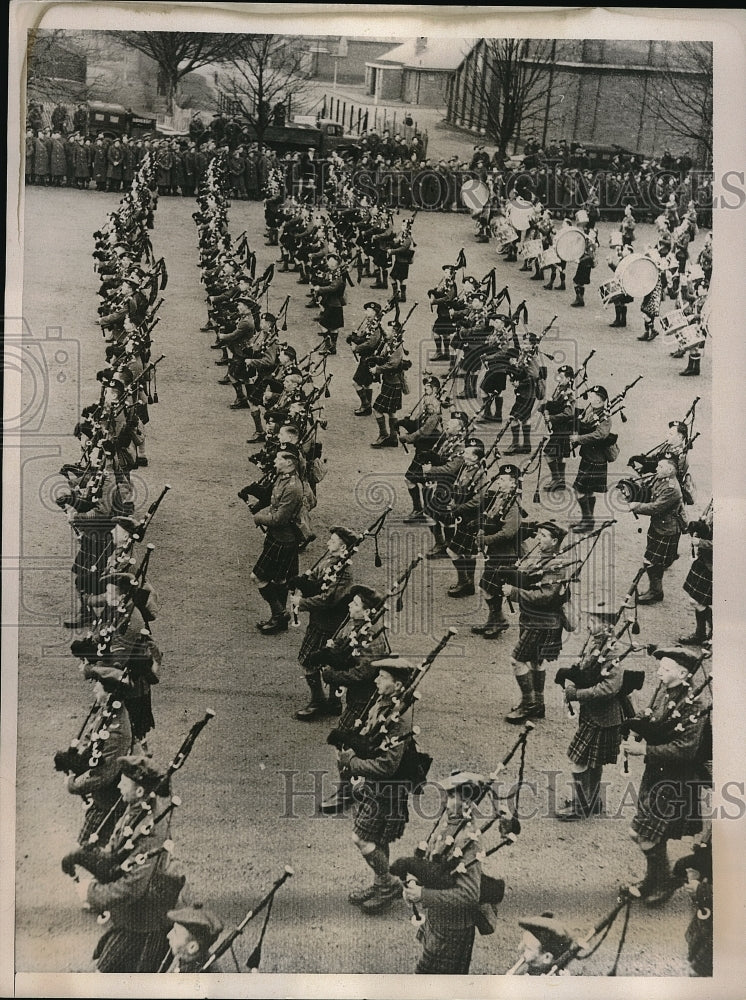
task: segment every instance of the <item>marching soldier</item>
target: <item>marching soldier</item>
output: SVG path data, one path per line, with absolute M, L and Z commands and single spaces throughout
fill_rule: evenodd
M 543 415 L 550 433 L 544 447 L 544 453 L 553 478 L 544 488 L 546 492 L 553 492 L 565 488 L 565 462 L 570 453 L 569 436 L 573 428 L 575 409 L 574 381 L 575 374 L 571 366 L 563 365 L 558 368 L 556 379 L 556 385 L 551 399 L 540 403 L 538 409 Z
M 344 315 L 346 275 L 340 264 L 339 258 L 336 253 L 332 253 L 327 256 L 327 277 L 325 282 L 312 286 L 314 291 L 320 296 L 323 306 L 321 316 L 316 320 L 325 332 L 322 354 L 336 355 L 336 345 L 339 331 L 344 325 Z
M 557 564 L 557 554 L 567 532 L 551 520 L 540 523 L 536 530 L 537 542 L 530 551 L 516 566 L 516 585 L 505 582 L 502 588 L 503 596 L 508 599 L 518 598 L 520 612 L 518 641 L 512 653 L 511 663 L 522 697 L 520 703 L 504 717 L 507 722 L 518 725 L 528 718 L 544 718 L 545 662 L 558 659 L 562 645 L 562 633 L 567 624 L 563 608 L 566 600 L 566 586 L 562 578 L 562 569 Z
M 298 656 L 311 696 L 309 703 L 295 713 L 295 719 L 309 721 L 320 716 L 341 714 L 340 701 L 331 691 L 329 699 L 324 695 L 319 668 L 312 655 L 322 649 L 338 630 L 348 612 L 349 594 L 353 581 L 350 564 L 359 540 L 348 528 L 337 526 L 330 529 L 327 551 L 318 564 L 301 576 L 287 583 L 293 592 L 291 599 L 292 614 L 309 611 L 309 623 Z
M 423 510 L 421 489 L 424 485 L 423 457 L 428 458 L 440 439 L 442 427 L 440 391 L 440 380 L 429 373 L 425 373 L 422 380 L 423 394 L 417 418 L 404 418 L 399 421 L 399 440 L 406 445 L 414 445 L 415 453 L 405 475 L 412 504 L 412 513 L 403 520 L 409 522 L 425 520 L 427 516 Z
M 371 758 L 360 758 L 351 748 L 338 750 L 338 760 L 342 777 L 363 778 L 355 797 L 353 841 L 363 858 L 375 875 L 372 886 L 350 892 L 349 901 L 367 914 L 375 914 L 389 909 L 402 894 L 402 885 L 389 871 L 389 845 L 401 838 L 408 820 L 408 782 L 396 778 L 405 752 L 405 741 L 412 728 L 411 709 L 398 716 L 395 699 L 413 679 L 414 668 L 406 659 L 392 657 L 373 662 L 377 672 L 375 683 L 378 695 L 359 730 L 360 736 L 374 739 L 383 724 L 389 749 L 377 751 Z
M 394 260 L 390 275 L 393 293 L 401 303 L 406 303 L 406 284 L 410 266 L 414 257 L 414 242 L 411 234 L 413 219 L 405 219 L 402 224 L 401 234 L 392 239 L 391 248 Z
M 630 727 L 643 742 L 628 741 L 623 749 L 630 755 L 645 755 L 645 768 L 639 788 L 637 810 L 629 833 L 645 855 L 647 871 L 643 880 L 630 888 L 648 906 L 655 906 L 667 901 L 677 886 L 672 879 L 667 852 L 667 841 L 698 833 L 702 825 L 699 812 L 699 788 L 710 781 L 703 769 L 708 750 L 706 736 L 709 708 L 703 693 L 696 695 L 692 692 L 693 677 L 700 667 L 701 657 L 691 650 L 679 647 L 659 647 L 653 654 L 659 661 L 658 676 L 660 683 L 649 708 L 643 716 L 630 720 Z
M 364 585 L 354 585 L 349 592 L 349 618 L 326 646 L 311 656 L 309 660 L 321 665 L 321 676 L 331 692 L 344 693 L 345 703 L 344 710 L 335 728 L 340 731 L 355 732 L 355 721 L 364 717 L 366 708 L 376 696 L 375 679 L 379 670 L 373 663 L 391 653 L 382 611 L 384 597 L 373 589 Z M 326 814 L 338 812 L 352 801 L 353 790 L 348 777 L 343 780 L 340 775 L 338 786 L 333 795 L 321 802 L 320 811 Z
M 578 729 L 568 749 L 573 781 L 573 795 L 566 807 L 557 810 L 556 817 L 563 821 L 581 820 L 603 812 L 604 804 L 600 791 L 604 764 L 616 764 L 622 741 L 622 723 L 634 714 L 627 695 L 623 693 L 624 668 L 617 658 L 618 652 L 611 643 L 618 615 L 607 603 L 600 601 L 588 609 L 590 640 L 574 674 L 560 668 L 554 681 L 564 685 L 564 697 L 568 705 L 573 701 L 579 703 Z
M 611 432 L 611 420 L 608 410 L 608 392 L 603 386 L 595 385 L 587 391 L 588 404 L 583 411 L 576 410 L 577 430 L 570 435 L 571 446 L 580 444 L 580 462 L 573 486 L 582 512 L 582 520 L 571 525 L 573 531 L 582 532 L 592 531 L 595 525 L 594 512 L 596 501 L 595 493 L 606 493 L 608 472 L 605 446 Z
M 649 583 L 648 590 L 638 595 L 637 600 L 639 604 L 650 604 L 662 601 L 664 597 L 662 582 L 664 573 L 678 557 L 678 546 L 682 531 L 686 524 L 681 488 L 678 480 L 676 463 L 665 454 L 658 462 L 655 477 L 652 484 L 652 494 L 649 502 L 632 502 L 628 505 L 631 513 L 651 516 L 644 557 Z
M 463 411 L 453 411 L 446 424 L 443 438 L 429 455 L 427 462 L 423 462 L 424 492 L 424 511 L 435 522 L 430 526 L 435 542 L 433 549 L 426 555 L 428 559 L 448 558 L 446 539 L 446 529 L 451 529 L 453 522 L 453 515 L 449 507 L 453 486 L 464 464 L 465 445 L 467 436 L 468 418 Z
M 480 914 L 481 866 L 477 858 L 479 830 L 472 816 L 472 809 L 484 795 L 488 783 L 482 775 L 467 771 L 456 771 L 442 785 L 447 796 L 445 808 L 427 841 L 424 860 L 437 862 L 441 859 L 456 856 L 461 859 L 452 876 L 452 885 L 447 888 L 426 888 L 411 876 L 403 889 L 403 900 L 426 910 L 426 917 L 416 936 L 422 945 L 422 952 L 415 970 L 417 974 L 465 975 L 469 972 L 477 922 Z
M 264 546 L 258 560 L 252 569 L 251 579 L 259 585 L 259 593 L 268 604 L 271 612 L 271 617 L 258 623 L 257 628 L 262 634 L 271 635 L 287 630 L 290 616 L 285 610 L 288 592 L 287 580 L 298 575 L 298 538 L 293 526 L 299 517 L 303 500 L 303 491 L 299 475 L 300 456 L 297 447 L 287 444 L 278 450 L 274 463 L 277 474 L 268 507 L 254 514 L 254 524 L 266 528 Z
M 174 907 L 185 881 L 185 877 L 169 867 L 167 850 L 156 854 L 166 838 L 162 824 L 154 823 L 150 832 L 143 831 L 144 811 L 142 805 L 150 799 L 152 803 L 146 817 L 151 820 L 153 811 L 160 812 L 165 775 L 149 758 L 141 754 L 119 758 L 120 777 L 119 787 L 125 810 L 104 850 L 105 855 L 116 857 L 123 853 L 129 857 L 127 845 L 135 836 L 138 859 L 114 881 L 103 883 L 94 878 L 80 880 L 77 891 L 95 913 L 109 913 L 111 926 L 98 942 L 93 956 L 99 973 L 157 973 L 169 952 L 167 912 Z
M 371 372 L 371 360 L 379 350 L 384 336 L 381 324 L 382 307 L 377 302 L 371 301 L 364 304 L 365 319 L 360 329 L 350 334 L 345 340 L 353 347 L 353 351 L 359 362 L 353 376 L 354 387 L 360 399 L 360 407 L 353 412 L 357 416 L 367 416 L 372 414 L 371 406 L 373 393 L 371 387 L 374 381 L 374 377 Z
M 384 337 L 379 354 L 371 359 L 370 371 L 373 376 L 381 376 L 380 390 L 373 404 L 380 436 L 371 444 L 371 448 L 398 447 L 397 431 L 398 427 L 397 414 L 402 407 L 403 398 L 404 372 L 411 363 L 406 360 L 403 343 L 403 329 L 395 322 L 384 331 Z
M 451 307 L 457 300 L 457 288 L 455 279 L 456 269 L 455 265 L 446 264 L 441 267 L 445 274 L 435 289 L 429 290 L 428 295 L 432 306 L 436 307 L 436 319 L 433 326 L 433 336 L 437 351 L 432 361 L 446 361 L 450 360 L 449 346 L 451 338 L 455 332 L 455 327 L 451 317 Z
M 477 539 L 482 515 L 486 474 L 483 461 L 485 450 L 483 442 L 477 438 L 468 438 L 464 449 L 464 463 L 453 485 L 450 509 L 454 525 L 454 533 L 447 546 L 447 551 L 457 573 L 457 582 L 447 590 L 448 597 L 457 598 L 475 595 L 474 580 L 476 565 Z
M 703 517 L 690 523 L 687 530 L 692 537 L 692 550 L 694 558 L 683 587 L 694 608 L 696 627 L 694 633 L 678 638 L 683 645 L 701 645 L 712 638 L 713 621 L 712 617 L 713 575 L 713 507 L 711 502 Z
M 487 620 L 484 624 L 473 626 L 471 632 L 489 640 L 495 639 L 510 626 L 502 610 L 503 598 L 502 585 L 504 569 L 513 568 L 519 554 L 521 519 L 520 497 L 521 493 L 521 470 L 513 464 L 503 464 L 498 469 L 494 492 L 488 493 L 478 542 L 485 553 L 485 563 L 479 586 L 485 596 L 488 612 Z

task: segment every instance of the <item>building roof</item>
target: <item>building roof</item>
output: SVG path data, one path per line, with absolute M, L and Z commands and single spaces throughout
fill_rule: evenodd
M 419 39 L 413 38 L 378 56 L 373 62 L 394 64 L 407 68 L 433 70 L 455 70 L 461 63 L 464 57 L 474 44 L 474 40 L 470 40 L 435 37 L 424 39 L 424 43 L 418 51 Z

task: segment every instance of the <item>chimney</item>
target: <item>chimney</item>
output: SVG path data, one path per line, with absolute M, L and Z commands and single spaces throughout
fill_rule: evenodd
M 427 37 L 417 37 L 415 45 L 415 54 L 420 55 L 424 52 L 427 47 Z

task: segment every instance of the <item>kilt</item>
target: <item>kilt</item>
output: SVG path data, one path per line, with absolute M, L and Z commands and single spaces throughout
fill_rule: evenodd
M 680 533 L 665 536 L 659 535 L 649 528 L 647 538 L 646 549 L 644 555 L 644 562 L 665 568 L 669 568 L 678 557 L 678 546 L 680 538 Z
M 567 753 L 569 759 L 577 764 L 593 768 L 608 764 L 612 764 L 617 761 L 622 738 L 620 726 L 601 727 L 588 720 L 581 720 L 578 729 L 569 746 Z
M 402 408 L 403 401 L 401 385 L 387 382 L 382 382 L 379 393 L 373 405 L 373 409 L 382 414 L 393 414 Z
M 454 516 L 452 510 L 448 510 L 448 505 L 452 498 L 452 480 L 450 481 L 436 482 L 434 486 L 426 487 L 423 505 L 426 513 L 435 520 L 445 524 L 452 524 Z
M 248 399 L 253 405 L 259 407 L 263 405 L 264 395 L 264 391 L 268 380 L 264 378 L 257 378 L 253 383 L 247 386 L 246 393 Z
M 424 946 L 415 970 L 415 974 L 439 974 L 464 975 L 468 974 L 475 936 L 475 929 L 474 925 L 461 930 L 449 930 L 447 934 L 443 934 L 433 929 L 427 918 L 417 933 L 417 940 Z
M 488 370 L 482 380 L 480 386 L 481 391 L 487 393 L 501 393 L 506 389 L 507 381 L 507 371 L 496 369 L 494 370 Z
M 80 539 L 80 547 L 73 564 L 72 570 L 75 586 L 80 594 L 94 594 L 98 592 L 100 571 L 113 551 L 113 542 L 110 532 L 112 525 L 108 525 L 105 530 L 93 532 L 84 530 Z
M 417 484 L 424 484 L 425 478 L 422 468 L 422 463 L 415 457 L 405 473 L 405 478 L 408 483 Z
M 452 320 L 449 318 L 440 318 L 435 320 L 432 330 L 434 334 L 444 338 L 448 337 L 449 338 L 455 333 L 456 327 Z
M 607 484 L 608 468 L 606 462 L 594 462 L 581 456 L 580 462 L 573 486 L 578 493 L 583 494 L 603 493 L 607 492 Z
M 99 939 L 92 958 L 96 961 L 98 973 L 157 973 L 166 955 L 170 950 L 166 935 L 168 927 L 145 933 L 139 933 L 129 929 L 113 927 Z
M 663 768 L 647 765 L 644 771 L 638 793 L 637 811 L 630 827 L 641 837 L 656 843 L 665 839 L 678 839 L 698 833 L 702 827 L 699 804 L 701 782 L 695 778 L 693 767 L 689 780 L 679 771 L 665 772 Z
M 339 306 L 325 306 L 317 321 L 326 331 L 335 331 L 341 329 L 344 325 L 343 307 Z
M 546 441 L 544 449 L 544 456 L 548 459 L 555 461 L 560 461 L 566 459 L 571 453 L 568 434 L 552 434 Z
M 588 285 L 590 282 L 592 266 L 590 258 L 586 257 L 580 261 L 573 278 L 573 284 L 580 286 Z
M 264 582 L 284 583 L 288 578 L 299 575 L 299 560 L 297 543 L 284 544 L 277 541 L 268 534 L 265 538 L 264 546 L 259 558 L 253 568 L 254 575 L 260 580 Z
M 83 824 L 78 837 L 78 842 L 81 846 L 85 846 L 94 832 L 98 831 L 98 842 L 101 846 L 107 843 L 119 818 L 123 815 L 126 806 L 119 795 L 118 788 L 115 784 L 112 790 L 112 794 L 110 799 L 102 803 L 93 802 L 85 811 Z
M 698 604 L 708 607 L 712 605 L 712 564 L 697 557 L 692 564 L 683 586 L 684 591 Z
M 370 360 L 366 358 L 360 360 L 353 376 L 353 382 L 362 387 L 367 388 L 376 380 L 370 371 Z
M 516 395 L 514 402 L 509 415 L 512 418 L 521 423 L 526 423 L 530 420 L 535 400 L 534 396 L 524 396 Z
M 485 561 L 483 572 L 479 582 L 480 588 L 491 597 L 502 596 L 501 588 L 504 581 L 502 574 L 505 569 L 514 565 L 516 560 L 514 556 L 510 557 L 498 556 L 490 556 L 488 551 Z
M 397 281 L 405 281 L 408 277 L 410 264 L 398 257 L 396 257 L 392 268 L 390 272 L 390 279 Z
M 552 661 L 558 659 L 562 645 L 562 626 L 551 627 L 530 625 L 520 622 L 519 638 L 512 652 L 512 658 L 522 663 L 531 662 Z
M 298 662 L 304 669 L 306 673 L 315 675 L 319 669 L 317 666 L 310 669 L 306 669 L 306 660 L 312 653 L 324 648 L 328 639 L 331 639 L 337 629 L 328 630 L 324 630 L 313 624 L 309 624 L 306 630 L 298 655 Z
M 461 522 L 456 528 L 453 538 L 448 542 L 448 547 L 461 557 L 474 557 L 477 553 L 477 534 L 479 527 L 479 521 Z
M 377 844 L 387 844 L 401 838 L 409 818 L 408 807 L 408 788 L 406 782 L 386 781 L 374 782 L 366 778 L 361 788 L 355 790 L 355 800 L 353 831 L 360 839 Z

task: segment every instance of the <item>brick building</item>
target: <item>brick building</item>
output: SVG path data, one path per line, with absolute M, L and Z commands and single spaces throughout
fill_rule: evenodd
M 608 40 L 577 39 L 550 41 L 552 58 L 542 70 L 542 78 L 536 86 L 546 91 L 546 100 L 539 101 L 521 123 L 518 138 L 521 142 L 533 135 L 543 147 L 555 140 L 614 144 L 655 157 L 669 148 L 673 153 L 690 152 L 696 158 L 702 159 L 702 151 L 695 148 L 696 143 L 679 135 L 659 109 L 671 96 L 670 76 L 672 71 L 681 85 L 693 87 L 692 93 L 712 91 L 711 77 L 692 61 L 682 43 L 664 41 Z M 484 135 L 487 103 L 490 99 L 488 40 L 482 39 L 475 42 L 449 80 L 447 121 Z M 701 121 L 693 121 L 693 131 L 697 132 L 708 114 L 707 99 L 702 104 Z M 533 42 L 527 41 L 526 59 L 530 61 Z
M 408 40 L 385 52 L 376 59 L 366 63 L 366 93 L 374 98 L 374 104 L 395 100 L 409 104 L 430 107 L 446 107 L 451 76 L 463 61 L 464 55 L 474 43 L 452 38 L 427 38 L 421 37 Z
M 391 48 L 398 41 L 393 37 L 378 38 L 331 36 L 309 36 L 304 38 L 304 47 L 308 53 L 307 70 L 310 77 L 318 80 L 332 82 L 336 78 L 339 84 L 363 84 L 366 77 L 366 66 L 368 62 L 374 60 Z

